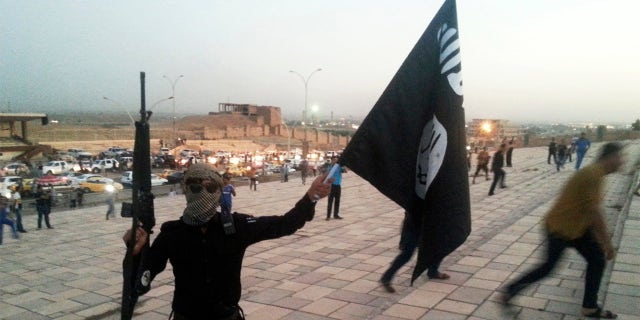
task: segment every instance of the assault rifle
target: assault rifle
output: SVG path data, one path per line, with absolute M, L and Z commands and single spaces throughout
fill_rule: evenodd
M 141 227 L 150 235 L 155 224 L 154 207 L 154 196 L 151 192 L 150 136 L 150 130 L 148 121 L 152 113 L 146 110 L 145 103 L 145 73 L 140 71 L 141 91 L 141 97 L 140 120 L 135 122 L 136 127 L 133 160 L 132 203 L 122 203 L 121 217 L 132 217 L 132 225 L 133 235 L 127 244 L 126 256 L 123 262 L 123 285 L 121 311 L 121 319 L 128 320 L 132 318 L 135 305 L 140 295 L 146 293 L 149 289 L 149 275 L 142 270 L 149 248 L 149 240 L 139 255 L 133 256 L 133 250 L 135 243 L 136 228 Z

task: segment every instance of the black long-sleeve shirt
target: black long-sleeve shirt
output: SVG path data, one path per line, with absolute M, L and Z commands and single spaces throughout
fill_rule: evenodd
M 234 213 L 233 217 L 236 230 L 235 234 L 226 236 L 218 215 L 214 216 L 206 225 L 206 232 L 200 227 L 190 226 L 179 220 L 164 223 L 159 234 L 151 246 L 144 270 L 150 270 L 152 279 L 165 269 L 167 260 L 171 262 L 175 279 L 175 289 L 172 307 L 175 312 L 190 319 L 214 319 L 228 315 L 229 310 L 237 305 L 241 296 L 241 269 L 243 257 L 248 246 L 263 240 L 272 239 L 292 234 L 313 218 L 316 205 L 305 195 L 289 212 L 281 216 L 267 216 L 255 217 L 244 214 Z
M 494 153 L 493 159 L 491 167 L 493 171 L 496 171 L 502 169 L 504 166 L 504 158 L 503 151 L 498 151 Z

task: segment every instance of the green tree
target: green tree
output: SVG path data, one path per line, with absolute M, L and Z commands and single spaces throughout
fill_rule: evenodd
M 638 119 L 633 123 L 632 124 L 632 130 L 636 131 L 640 131 L 640 119 Z

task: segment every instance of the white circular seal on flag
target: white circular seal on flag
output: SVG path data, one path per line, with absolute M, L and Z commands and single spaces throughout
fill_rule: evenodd
M 416 170 L 415 192 L 421 199 L 425 199 L 429 187 L 439 171 L 445 156 L 447 145 L 447 133 L 445 127 L 440 123 L 435 115 L 433 119 L 424 126 L 417 155 Z

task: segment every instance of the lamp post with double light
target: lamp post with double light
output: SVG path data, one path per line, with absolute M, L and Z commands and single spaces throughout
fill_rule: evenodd
M 307 104 L 308 100 L 308 83 L 312 76 L 317 72 L 322 71 L 322 70 L 323 69 L 319 68 L 309 74 L 306 78 L 298 72 L 297 72 L 293 70 L 288 71 L 295 74 L 300 77 L 300 78 L 304 84 L 305 93 L 305 97 L 303 114 L 303 118 L 302 120 L 305 125 L 307 121 L 308 112 L 307 108 L 308 108 Z

